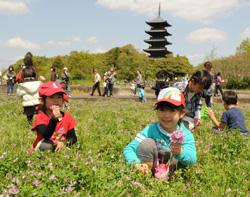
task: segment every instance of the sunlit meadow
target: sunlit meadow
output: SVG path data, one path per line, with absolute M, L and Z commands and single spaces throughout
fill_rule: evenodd
M 59 153 L 43 152 L 36 152 L 30 156 L 27 152 L 35 137 L 22 112 L 21 102 L 16 97 L 10 98 L 0 98 L 0 110 L 1 114 L 0 123 L 1 127 L 0 132 L 1 137 L 0 144 L 0 196 L 16 195 L 21 196 L 144 196 L 250 196 L 250 145 L 249 138 L 244 137 L 235 132 L 227 132 L 215 135 L 211 133 L 212 124 L 205 120 L 203 126 L 194 133 L 197 146 L 198 161 L 195 166 L 179 172 L 167 182 L 158 181 L 150 176 L 145 176 L 137 172 L 130 166 L 125 163 L 123 156 L 123 149 L 133 138 L 137 132 L 156 119 L 155 113 L 153 109 L 153 102 L 141 103 L 134 101 L 126 101 L 116 100 L 112 98 L 98 101 L 70 100 L 70 111 L 78 123 L 77 130 L 78 142 L 70 149 L 66 148 Z M 250 128 L 250 105 L 241 105 L 246 117 L 247 128 Z M 215 108 L 219 117 L 223 109 L 221 104 L 216 104 Z

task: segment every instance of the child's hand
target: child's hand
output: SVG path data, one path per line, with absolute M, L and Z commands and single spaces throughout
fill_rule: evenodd
M 60 107 L 57 105 L 52 105 L 51 107 L 54 118 L 59 120 L 59 122 L 62 117 L 62 115 L 60 111 Z
M 171 150 L 172 154 L 179 155 L 181 154 L 183 149 L 182 148 L 181 144 L 171 143 Z
M 195 127 L 201 125 L 201 119 L 197 118 L 196 119 L 195 117 L 194 122 Z
M 34 146 L 30 147 L 27 151 L 28 154 L 30 155 L 36 150 L 32 147 Z
M 57 152 L 61 150 L 64 145 L 64 143 L 60 141 L 57 141 L 56 147 L 55 151 Z
M 151 173 L 151 169 L 149 165 L 145 163 L 140 163 L 142 164 L 136 164 L 135 166 L 136 170 L 143 172 L 142 173 L 147 175 Z
M 207 113 L 210 118 L 215 116 L 215 115 L 212 109 L 210 107 L 208 110 L 207 108 Z

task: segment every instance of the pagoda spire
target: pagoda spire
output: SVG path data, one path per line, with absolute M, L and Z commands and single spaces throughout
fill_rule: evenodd
M 159 2 L 158 14 L 159 18 L 160 16 L 160 14 L 161 6 Z

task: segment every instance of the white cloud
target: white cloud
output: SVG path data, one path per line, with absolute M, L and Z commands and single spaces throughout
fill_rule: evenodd
M 80 42 L 81 41 L 80 37 L 73 37 L 72 40 L 74 42 Z
M 139 14 L 152 15 L 156 15 L 158 11 L 158 5 L 161 1 L 161 12 L 171 13 L 173 16 L 177 16 L 189 20 L 207 22 L 203 20 L 209 20 L 214 17 L 218 15 L 223 15 L 231 10 L 236 8 L 240 6 L 249 6 L 249 2 L 248 4 L 247 1 L 239 0 L 228 0 L 224 1 L 206 0 L 199 0 L 201 1 L 193 0 L 160 0 L 158 1 L 152 0 L 97 0 L 97 4 L 108 8 L 114 10 L 128 10 Z
M 68 47 L 72 46 L 72 42 L 78 42 L 73 39 L 72 41 L 59 41 L 49 40 L 47 43 L 47 45 L 50 45 L 50 47 Z
M 71 46 L 71 42 L 69 41 L 60 41 L 56 43 L 58 44 L 57 45 L 60 47 L 67 47 Z
M 0 14 L 12 14 L 16 15 L 20 14 L 24 14 L 28 12 L 28 8 L 27 3 L 20 0 L 19 1 L 15 0 L 0 0 Z
M 241 36 L 243 39 L 248 38 L 250 39 L 250 27 L 247 27 L 241 34 Z
M 31 42 L 27 40 L 23 40 L 22 38 L 18 37 L 14 37 L 12 38 L 8 40 L 7 39 L 6 45 L 11 48 L 17 48 L 31 50 L 36 50 L 40 49 L 40 46 L 37 44 Z
M 52 45 L 56 44 L 55 43 L 53 40 L 49 40 L 47 43 L 47 44 Z
M 187 39 L 188 40 L 192 42 L 197 42 L 201 43 L 205 42 L 222 41 L 226 39 L 226 33 L 217 29 L 213 28 L 209 28 L 205 27 L 207 28 L 202 28 L 195 31 L 191 32 L 188 34 Z
M 87 39 L 88 43 L 92 44 L 96 44 L 97 42 L 97 38 L 94 36 L 92 36 Z
M 108 51 L 109 50 L 101 48 L 97 48 L 92 52 L 95 53 L 104 53 Z

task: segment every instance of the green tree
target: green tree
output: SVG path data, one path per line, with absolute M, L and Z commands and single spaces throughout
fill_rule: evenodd
M 246 53 L 250 53 L 250 39 L 248 38 L 247 38 L 241 42 L 240 46 L 236 48 L 236 55 L 238 55 Z
M 60 56 L 57 56 L 54 60 L 52 64 L 53 67 L 59 70 L 62 70 L 64 66 L 64 64 Z

